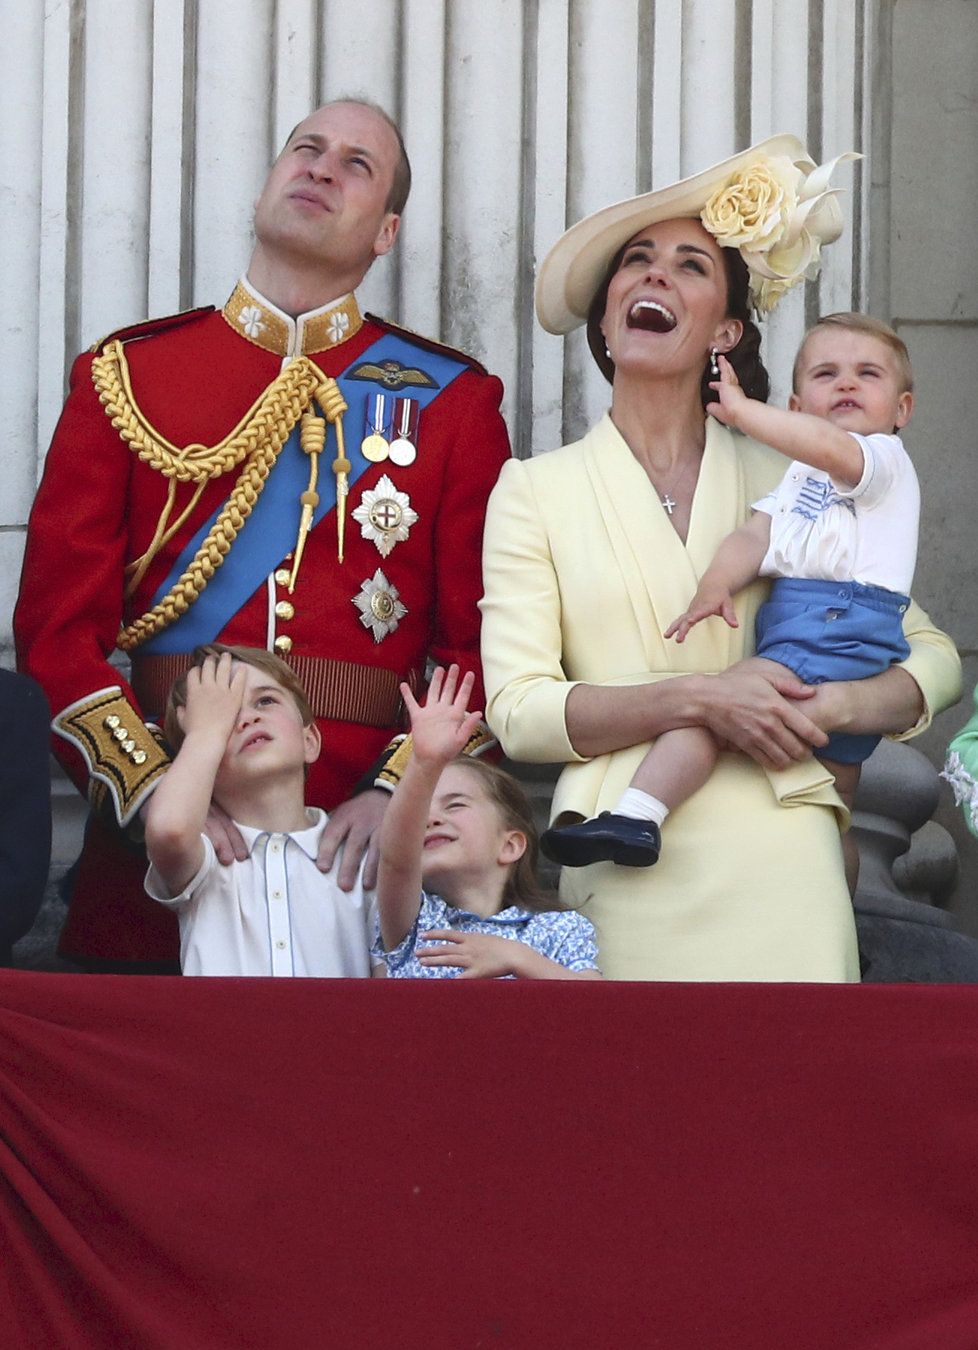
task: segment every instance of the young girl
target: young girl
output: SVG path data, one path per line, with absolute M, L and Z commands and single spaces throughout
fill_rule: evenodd
M 385 815 L 381 832 L 377 892 L 381 932 L 374 952 L 385 960 L 389 977 L 493 978 L 599 978 L 593 925 L 578 913 L 547 910 L 535 876 L 537 837 L 530 806 L 516 781 L 497 767 L 459 757 L 482 713 L 466 711 L 474 677 L 436 668 L 424 707 L 416 703 L 407 684 L 400 689 L 410 716 L 414 751 Z

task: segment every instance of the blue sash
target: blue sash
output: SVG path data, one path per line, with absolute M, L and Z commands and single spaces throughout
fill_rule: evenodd
M 215 641 L 231 619 L 295 546 L 301 510 L 299 496 L 308 486 L 309 458 L 300 448 L 298 423 L 282 450 L 251 513 L 232 545 L 233 567 L 227 558 L 189 609 L 154 638 L 141 645 L 140 651 L 157 654 L 190 652 L 194 647 Z M 349 410 L 344 415 L 345 447 L 352 467 L 348 476 L 350 487 L 371 465 L 360 452 L 368 397 L 380 392 L 391 395 L 391 387 L 378 381 L 348 378 L 352 369 L 392 360 L 404 366 L 418 366 L 420 353 L 425 372 L 435 382 L 433 387 L 412 386 L 396 392 L 408 395 L 424 409 L 466 368 L 465 364 L 441 353 L 419 348 L 395 334 L 387 333 L 359 355 L 337 380 Z M 336 507 L 336 484 L 329 465 L 336 454 L 335 429 L 329 424 L 319 481 L 320 502 L 313 515 L 313 529 Z M 222 507 L 207 520 L 182 551 L 152 600 L 154 605 L 164 597 L 187 568 L 212 527 Z

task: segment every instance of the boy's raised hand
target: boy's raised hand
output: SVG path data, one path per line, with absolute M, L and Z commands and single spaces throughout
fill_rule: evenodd
M 741 408 L 748 399 L 741 387 L 733 367 L 724 354 L 718 354 L 717 358 L 720 372 L 719 379 L 710 382 L 710 388 L 716 391 L 717 398 L 706 406 L 705 412 L 726 425 L 737 427 L 737 418 Z
M 240 666 L 235 670 L 230 652 L 223 652 L 220 657 L 208 656 L 200 666 L 191 668 L 187 673 L 186 706 L 178 711 L 178 719 L 186 737 L 203 733 L 222 743 L 226 743 L 237 721 L 242 705 L 245 686 L 245 674 Z
M 454 664 L 446 671 L 438 666 L 433 673 L 424 705 L 418 704 L 407 684 L 401 684 L 400 689 L 411 720 L 413 754 L 419 760 L 431 763 L 447 763 L 461 753 L 481 718 L 481 711 L 468 711 L 467 704 L 474 682 L 474 673 L 468 672 L 459 680 L 460 668 Z

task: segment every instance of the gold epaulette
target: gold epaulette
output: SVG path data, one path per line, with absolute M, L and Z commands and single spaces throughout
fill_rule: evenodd
M 382 766 L 375 781 L 374 786 L 392 791 L 400 781 L 412 753 L 412 737 L 408 734 L 397 737 L 391 742 L 392 752 Z M 467 741 L 462 753 L 467 756 L 477 758 L 497 745 L 496 739 L 484 723 L 480 723 Z
M 224 561 L 237 534 L 247 520 L 294 426 L 321 390 L 325 376 L 308 357 L 300 357 L 285 367 L 231 432 L 212 447 L 195 443 L 181 448 L 172 444 L 141 412 L 132 388 L 123 340 L 115 338 L 92 362 L 92 382 L 107 415 L 121 438 L 143 463 L 173 481 L 147 553 L 127 564 L 127 598 L 134 593 L 158 551 L 194 510 L 207 483 L 235 468 L 240 471 L 226 503 L 187 568 L 169 592 L 154 607 L 121 630 L 116 640 L 121 650 L 131 651 L 161 631 L 189 608 Z M 176 482 L 194 483 L 195 493 L 173 521 Z
M 215 307 L 211 305 L 178 312 L 167 316 L 146 320 L 114 330 L 91 346 L 88 350 L 93 354 L 99 354 L 112 341 L 126 342 L 151 337 L 184 325 L 214 312 Z
M 92 778 L 105 785 L 111 800 L 116 818 L 121 828 L 128 825 L 170 762 L 153 729 L 143 723 L 138 713 L 123 695 L 119 685 L 94 692 L 64 709 L 52 721 L 53 730 L 76 747 L 83 757 Z
M 384 318 L 366 312 L 364 317 L 371 322 L 389 331 L 420 348 L 446 356 L 467 366 L 479 374 L 485 375 L 489 373 L 482 364 L 469 354 L 418 333 Z

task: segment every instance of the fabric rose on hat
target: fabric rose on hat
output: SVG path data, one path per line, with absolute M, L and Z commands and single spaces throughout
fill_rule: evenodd
M 781 238 L 788 218 L 797 203 L 797 188 L 803 175 L 786 156 L 759 160 L 715 191 L 701 212 L 702 223 L 721 246 L 762 250 L 769 248 Z
M 710 197 L 701 213 L 702 223 L 722 247 L 738 247 L 749 269 L 751 298 L 758 313 L 770 312 L 784 293 L 803 280 L 817 277 L 822 245 L 839 238 L 843 225 L 835 190 L 828 185 L 837 164 L 862 157 L 850 151 L 818 167 L 810 160 L 793 162 L 785 157 L 762 158 L 733 177 Z

